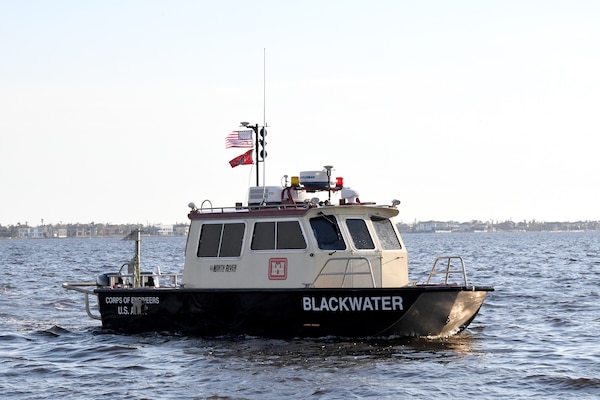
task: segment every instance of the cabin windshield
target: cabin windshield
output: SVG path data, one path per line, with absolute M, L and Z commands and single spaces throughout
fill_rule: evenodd
M 374 243 L 368 230 L 365 220 L 361 219 L 347 219 L 346 224 L 350 233 L 354 245 L 358 250 L 374 249 L 375 247 Z
M 337 222 L 335 216 L 330 216 L 322 215 L 310 219 L 310 222 L 313 233 L 317 241 L 319 249 L 326 250 L 345 250 L 346 246 Z
M 378 238 L 381 245 L 384 250 L 401 250 L 402 246 L 393 228 L 392 223 L 388 218 L 384 218 L 376 216 L 371 216 L 371 220 L 375 229 Z

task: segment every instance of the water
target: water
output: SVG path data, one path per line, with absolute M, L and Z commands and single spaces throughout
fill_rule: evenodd
M 99 272 L 115 271 L 133 255 L 133 242 L 108 239 L 0 240 L 0 391 L 3 399 L 245 399 L 290 398 L 346 399 L 353 398 L 393 399 L 411 397 L 421 398 L 600 398 L 600 346 L 596 343 L 600 325 L 599 299 L 600 287 L 600 232 L 570 233 L 404 234 L 412 265 L 411 280 L 423 281 L 436 255 L 463 255 L 466 259 L 470 282 L 496 285 L 496 292 L 490 293 L 478 317 L 464 333 L 446 340 L 407 339 L 394 341 L 270 340 L 255 338 L 210 340 L 163 334 L 123 335 L 102 332 L 97 321 L 89 319 L 84 312 L 83 295 L 60 288 L 63 281 L 88 281 Z M 162 272 L 179 272 L 183 261 L 184 238 L 146 238 L 142 244 L 142 264 L 147 271 L 160 264 Z

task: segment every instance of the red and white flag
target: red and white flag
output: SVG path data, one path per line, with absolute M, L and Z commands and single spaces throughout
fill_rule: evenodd
M 229 162 L 232 168 L 237 166 L 240 165 L 246 165 L 253 164 L 252 158 L 252 154 L 253 150 L 252 149 L 239 156 L 237 157 L 236 157 L 230 161 Z

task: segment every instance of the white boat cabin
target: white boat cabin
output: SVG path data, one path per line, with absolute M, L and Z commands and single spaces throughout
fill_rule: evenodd
M 298 185 L 289 187 L 252 188 L 255 194 L 258 188 L 261 194 L 270 193 L 268 201 L 262 195 L 260 203 L 253 203 L 251 189 L 248 206 L 239 205 L 229 208 L 197 208 L 191 203 L 192 211 L 189 215 L 191 222 L 188 235 L 182 285 L 187 288 L 273 288 L 337 288 L 400 287 L 408 284 L 408 270 L 407 253 L 394 221 L 398 211 L 394 206 L 381 206 L 342 199 L 339 205 L 330 205 L 331 201 L 321 202 L 309 201 L 304 197 L 314 189 Z M 330 197 L 332 189 L 327 187 Z

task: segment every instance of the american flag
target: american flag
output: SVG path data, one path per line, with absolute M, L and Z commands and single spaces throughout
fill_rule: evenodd
M 241 131 L 234 131 L 226 137 L 226 148 L 253 148 L 252 135 L 253 130 L 243 130 Z

